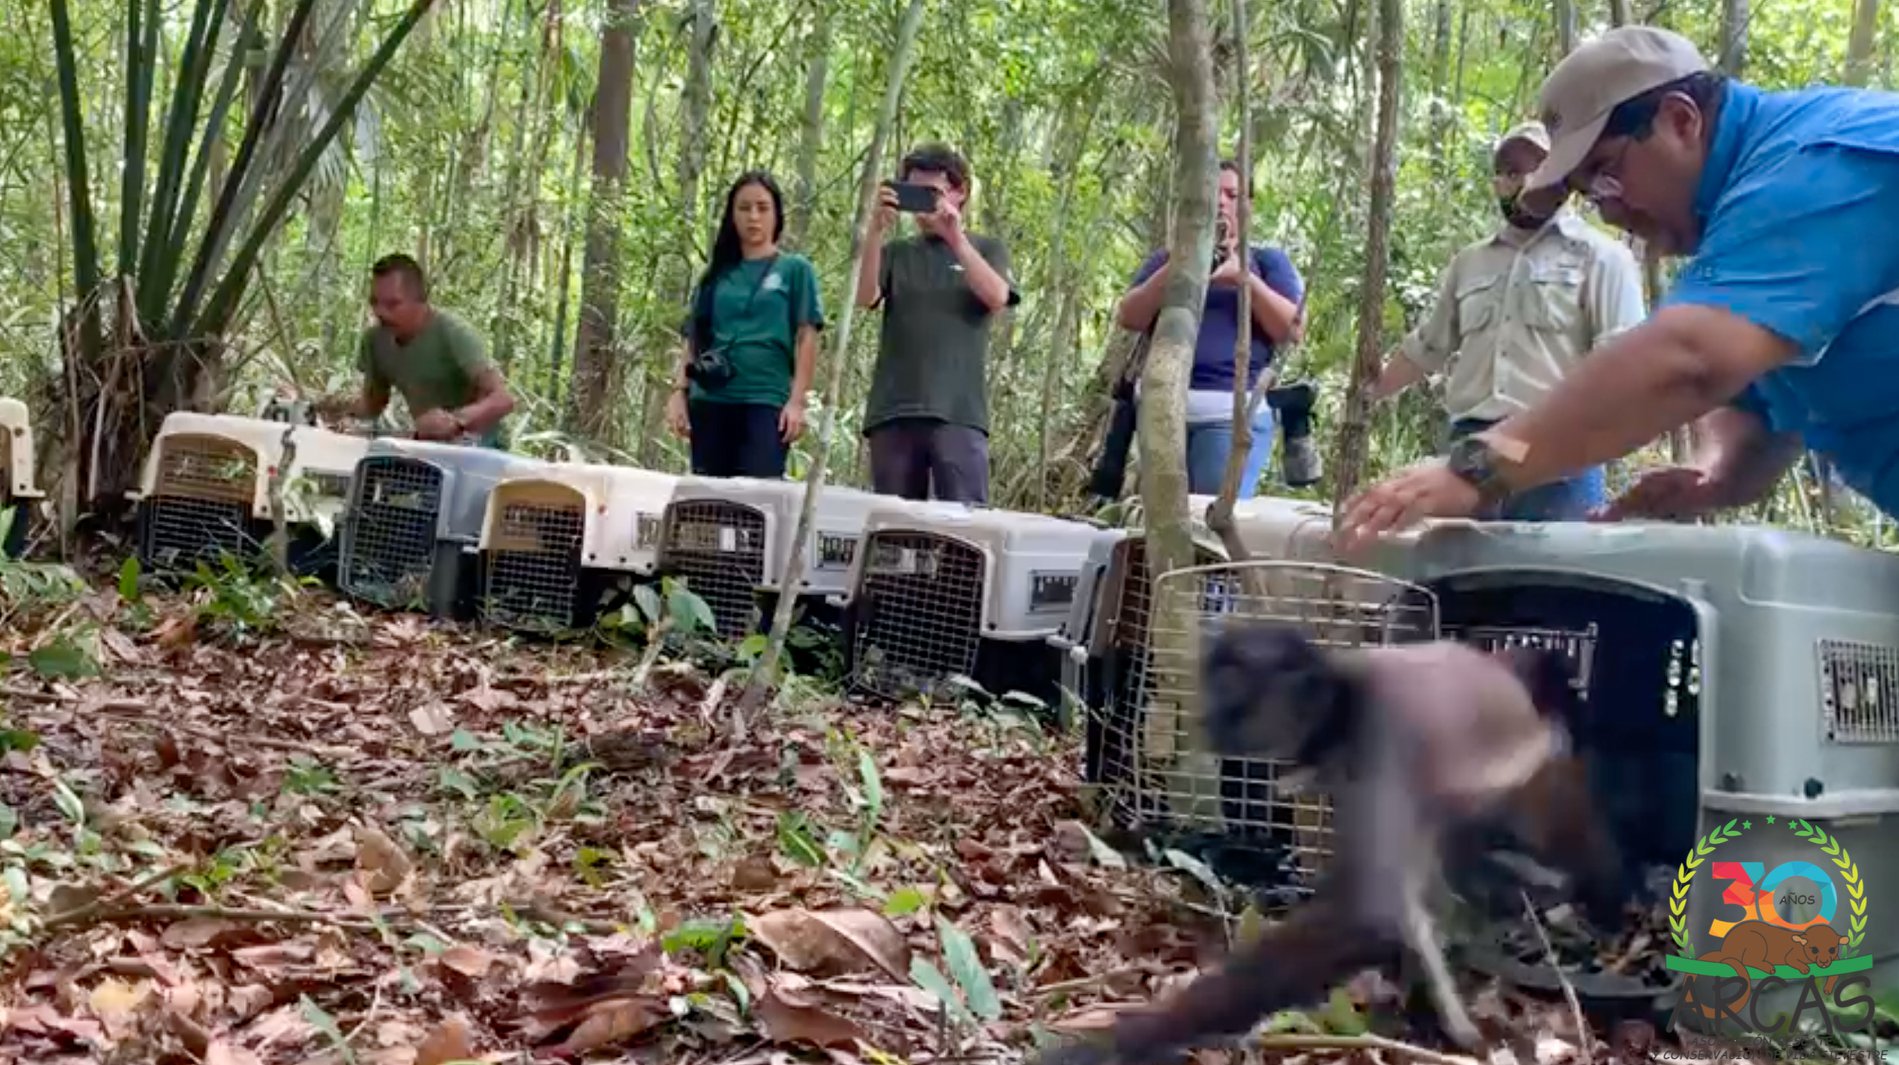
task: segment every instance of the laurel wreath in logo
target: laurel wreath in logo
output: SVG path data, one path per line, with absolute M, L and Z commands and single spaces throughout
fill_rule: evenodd
M 1688 889 L 1698 869 L 1717 847 L 1744 834 L 1748 829 L 1741 826 L 1738 818 L 1716 827 L 1698 840 L 1679 867 L 1671 891 L 1669 924 L 1672 938 L 1683 957 L 1694 959 L 1693 947 L 1687 932 L 1686 919 Z M 1846 941 L 1849 950 L 1857 950 L 1863 942 L 1867 923 L 1865 889 L 1858 867 L 1841 843 L 1822 829 L 1802 819 L 1791 819 L 1785 825 L 1797 836 L 1814 844 L 1840 868 L 1849 898 L 1851 913 Z

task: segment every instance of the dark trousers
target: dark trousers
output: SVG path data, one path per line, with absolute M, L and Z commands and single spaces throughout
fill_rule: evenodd
M 695 475 L 715 477 L 751 477 L 773 479 L 784 476 L 788 452 L 779 430 L 780 407 L 762 404 L 721 403 L 695 400 L 688 403 L 691 469 Z
M 989 471 L 987 435 L 979 429 L 931 419 L 899 419 L 878 425 L 867 434 L 874 492 L 915 500 L 931 499 L 978 504 L 987 504 Z

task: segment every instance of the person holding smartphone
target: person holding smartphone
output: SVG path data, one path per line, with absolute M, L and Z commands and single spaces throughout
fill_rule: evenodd
M 742 174 L 729 189 L 709 264 L 697 284 L 684 331 L 688 345 L 675 369 L 665 417 L 673 432 L 689 440 L 692 472 L 701 476 L 778 478 L 784 475 L 789 447 L 804 431 L 807 394 L 814 376 L 818 333 L 824 325 L 814 267 L 804 256 L 779 251 L 785 216 L 781 191 L 770 174 L 759 169 Z
M 1000 240 L 967 233 L 961 213 L 968 197 L 968 163 L 947 145 L 929 144 L 914 149 L 900 162 L 896 185 L 886 183 L 874 217 L 855 297 L 860 307 L 883 309 L 879 348 L 864 420 L 875 492 L 905 497 L 987 504 L 989 473 L 987 434 L 986 357 L 991 323 L 997 314 L 1021 301 L 1009 277 L 1009 255 Z M 899 213 L 908 207 L 919 234 L 884 242 Z
M 1219 168 L 1215 253 L 1193 357 L 1186 411 L 1189 489 L 1193 494 L 1219 493 L 1234 435 L 1232 413 L 1235 360 L 1239 322 L 1239 285 L 1249 285 L 1251 328 L 1248 388 L 1253 387 L 1274 358 L 1276 345 L 1298 342 L 1303 330 L 1304 287 L 1299 273 L 1283 250 L 1247 243 L 1244 256 L 1236 218 L 1241 186 L 1238 164 L 1224 159 Z M 1154 251 L 1137 271 L 1116 312 L 1121 327 L 1143 334 L 1152 328 L 1161 307 L 1169 274 L 1168 251 L 1164 248 Z M 1244 464 L 1238 499 L 1253 497 L 1273 447 L 1273 406 L 1261 401 L 1252 421 L 1252 443 Z

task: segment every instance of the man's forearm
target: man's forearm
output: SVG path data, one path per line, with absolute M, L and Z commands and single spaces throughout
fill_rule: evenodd
M 483 433 L 498 423 L 514 409 L 514 401 L 510 393 L 504 388 L 482 396 L 472 403 L 452 412 L 462 424 L 467 431 L 478 434 Z
M 1300 311 L 1298 305 L 1267 284 L 1263 278 L 1249 272 L 1247 276 L 1250 289 L 1250 305 L 1254 326 L 1277 345 L 1297 338 Z
M 1696 424 L 1701 445 L 1695 452 L 1696 464 L 1719 489 L 1721 507 L 1740 507 L 1759 500 L 1772 490 L 1802 453 L 1802 443 L 1796 434 L 1774 434 L 1755 416 L 1734 408 L 1722 408 L 1707 415 Z
M 1559 479 L 1628 454 L 1725 403 L 1745 385 L 1710 371 L 1709 365 L 1677 331 L 1653 320 L 1620 336 L 1586 360 L 1533 408 L 1511 417 L 1480 435 L 1491 442 L 1502 460 L 1500 471 L 1509 490 L 1520 491 Z
M 1007 307 L 1009 291 L 1008 282 L 982 255 L 965 233 L 953 245 L 954 255 L 964 268 L 966 282 L 974 294 L 993 314 Z
M 1403 391 L 1422 380 L 1426 375 L 1422 367 L 1403 355 L 1401 351 L 1394 350 L 1387 357 L 1379 376 L 1374 380 L 1371 390 L 1372 402 L 1380 402 Z

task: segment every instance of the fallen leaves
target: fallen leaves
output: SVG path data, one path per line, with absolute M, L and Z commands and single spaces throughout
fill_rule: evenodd
M 150 600 L 157 626 L 100 638 L 108 676 L 39 683 L 52 696 L 9 704 L 10 725 L 40 737 L 0 778 L 1 836 L 65 864 L 29 871 L 29 890 L 0 903 L 39 918 L 106 900 L 113 916 L 58 928 L 18 970 L 0 1015 L 0 1060 L 125 1059 L 264 1065 L 355 1060 L 361 1065 L 429 1065 L 630 1048 L 642 1060 L 871 1060 L 1009 1056 L 1037 1022 L 1064 1033 L 1098 1028 L 1188 970 L 1223 931 L 1173 903 L 1179 873 L 1131 866 L 1085 827 L 1067 745 L 955 711 L 859 713 L 852 705 L 810 698 L 736 743 L 699 713 L 713 679 L 668 665 L 650 691 L 629 692 L 624 661 L 598 649 L 532 644 L 410 617 L 368 614 L 320 596 L 323 608 L 240 646 L 169 601 Z M 0 633 L 0 651 L 24 653 L 32 639 Z M 72 838 L 82 823 L 91 849 L 78 861 Z
M 899 980 L 908 978 L 910 963 L 909 945 L 890 921 L 874 911 L 854 908 L 819 911 L 800 909 L 782 910 L 765 914 L 749 922 L 753 935 L 772 950 L 787 967 L 800 972 L 838 975 L 864 971 L 870 962 Z

